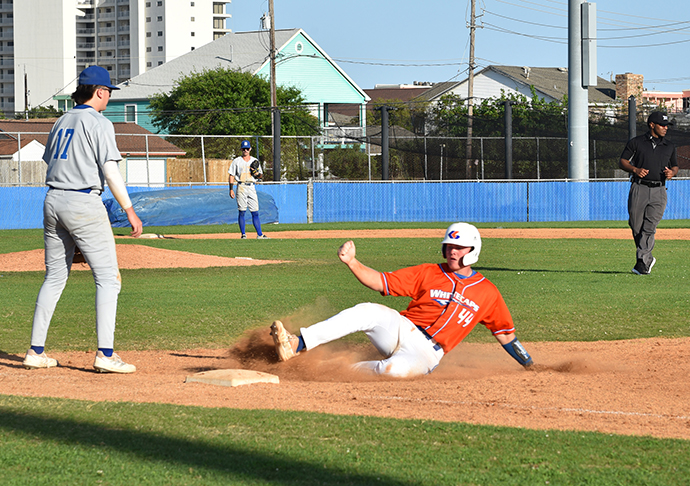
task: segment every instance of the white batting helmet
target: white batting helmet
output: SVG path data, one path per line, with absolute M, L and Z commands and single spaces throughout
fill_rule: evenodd
M 451 225 L 447 228 L 444 239 L 442 242 L 442 255 L 446 258 L 446 244 L 451 244 L 466 247 L 472 247 L 471 251 L 463 257 L 462 265 L 469 266 L 477 262 L 481 249 L 481 238 L 479 232 L 476 227 L 470 224 L 459 222 Z

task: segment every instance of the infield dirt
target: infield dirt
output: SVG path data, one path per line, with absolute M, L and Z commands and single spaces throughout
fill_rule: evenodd
M 265 328 L 248 331 L 231 349 L 196 349 L 181 351 L 120 351 L 124 360 L 137 365 L 138 371 L 132 375 L 98 374 L 92 368 L 94 354 L 85 352 L 51 353 L 61 363 L 57 369 L 27 371 L 21 365 L 23 355 L 0 353 L 0 393 L 27 396 L 47 396 L 98 401 L 156 402 L 209 407 L 260 408 L 462 422 L 542 429 L 579 430 L 621 434 L 690 439 L 690 339 L 643 339 L 622 341 L 526 343 L 537 364 L 533 371 L 522 370 L 497 344 L 462 343 L 446 357 L 434 373 L 417 379 L 395 380 L 360 376 L 347 371 L 347 364 L 359 359 L 372 359 L 371 347 L 336 343 L 318 348 L 286 363 L 276 362 L 267 322 Z M 228 368 L 252 369 L 278 375 L 281 384 L 256 384 L 231 388 L 197 383 L 184 383 L 186 376 L 202 371 Z M 684 231 L 660 230 L 659 239 L 686 238 Z M 501 236 L 536 238 L 536 234 L 516 235 L 505 229 Z M 166 254 L 167 266 L 179 266 L 172 254 Z M 131 249 L 139 245 L 118 245 L 118 255 Z M 333 237 L 352 238 L 367 237 L 347 232 Z M 591 229 L 577 236 L 550 236 L 593 238 Z M 627 230 L 607 237 L 630 238 Z M 499 237 L 482 230 L 483 237 Z M 296 332 L 290 321 L 286 320 L 286 326 Z M 555 230 L 544 230 L 546 236 Z

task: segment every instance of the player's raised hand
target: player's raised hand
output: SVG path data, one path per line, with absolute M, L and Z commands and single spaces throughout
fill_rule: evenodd
M 354 242 L 350 240 L 346 242 L 339 248 L 338 252 L 338 256 L 343 263 L 348 264 L 354 259 L 356 254 L 356 250 Z

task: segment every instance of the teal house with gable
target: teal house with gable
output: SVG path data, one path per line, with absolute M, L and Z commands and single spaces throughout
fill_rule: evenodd
M 318 118 L 324 137 L 323 143 L 330 145 L 344 143 L 347 137 L 364 138 L 366 127 L 365 107 L 370 98 L 302 29 L 275 30 L 276 60 L 276 81 L 278 86 L 292 86 L 300 89 L 306 102 L 311 106 L 312 114 Z M 240 70 L 270 79 L 269 33 L 265 31 L 229 33 L 214 41 L 151 69 L 118 85 L 120 90 L 114 91 L 104 115 L 114 122 L 128 122 L 135 123 L 154 133 L 166 134 L 151 123 L 149 100 L 154 94 L 169 93 L 173 88 L 176 80 L 191 73 L 220 68 Z M 348 122 L 335 111 L 349 113 Z

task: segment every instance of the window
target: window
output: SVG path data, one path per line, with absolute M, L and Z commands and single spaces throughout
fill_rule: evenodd
M 125 105 L 125 122 L 132 123 L 136 123 L 136 105 L 131 104 L 129 105 Z
M 159 51 L 157 52 L 162 52 L 163 50 L 163 46 L 158 46 L 157 50 Z
M 151 2 L 146 2 L 146 5 L 144 6 L 148 7 L 146 8 L 151 7 Z
M 157 6 L 161 6 L 163 5 L 163 1 L 162 0 L 158 0 L 160 1 L 157 1 Z
M 157 33 L 158 37 L 162 37 L 163 35 L 163 31 L 158 31 Z
M 191 17 L 191 22 L 194 22 L 195 21 L 195 17 Z
M 158 61 L 158 66 L 162 65 L 163 63 L 163 61 Z
M 195 2 L 192 1 L 191 3 L 191 7 L 194 7 L 195 6 Z
M 151 22 L 151 17 L 146 17 L 146 22 Z
M 148 67 L 152 67 L 152 63 L 151 62 L 147 62 L 146 65 Z
M 147 32 L 146 35 L 146 37 L 151 37 L 151 32 Z
M 191 32 L 191 36 L 195 36 L 195 32 Z
M 162 16 L 158 16 L 157 19 L 158 22 L 163 21 L 163 17 Z
M 146 52 L 151 52 L 152 50 L 152 48 L 151 47 L 147 47 L 146 50 Z

